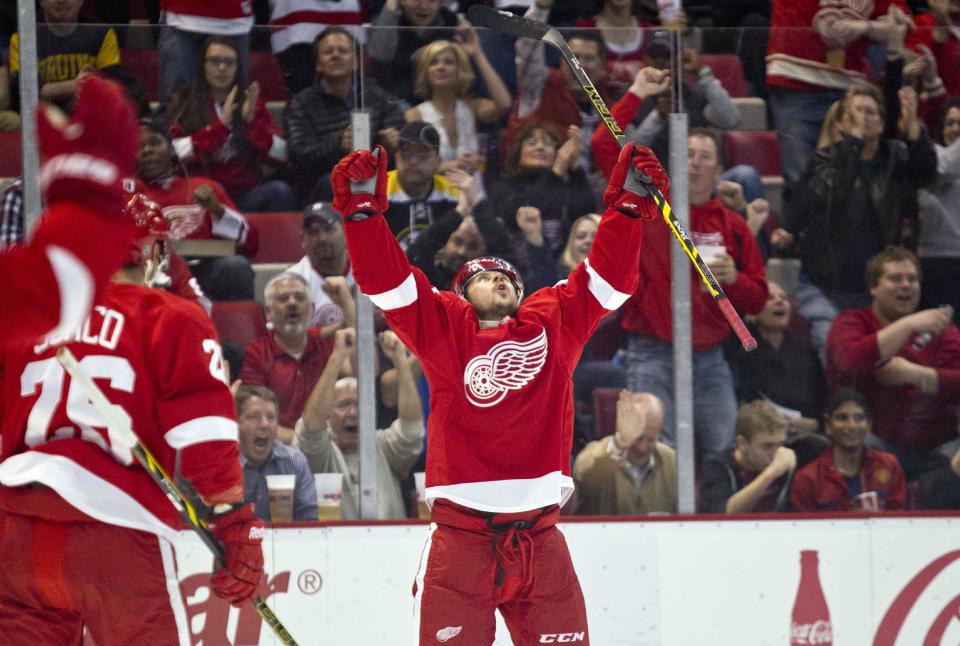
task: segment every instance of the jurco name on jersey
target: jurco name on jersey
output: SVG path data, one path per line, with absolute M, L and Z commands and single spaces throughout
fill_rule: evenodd
M 96 306 L 91 314 L 80 328 L 74 331 L 63 331 L 51 333 L 44 337 L 42 341 L 33 348 L 33 353 L 39 355 L 49 348 L 73 342 L 97 346 L 110 350 L 116 349 L 125 321 L 124 315 L 116 310 L 108 309 L 102 306 Z

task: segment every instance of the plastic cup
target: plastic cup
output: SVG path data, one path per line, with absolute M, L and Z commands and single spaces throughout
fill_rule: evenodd
M 711 262 L 715 257 L 726 253 L 726 247 L 723 245 L 717 245 L 706 244 L 702 245 L 696 245 L 700 255 L 706 263 Z
M 417 498 L 417 506 L 418 518 L 426 520 L 430 519 L 430 510 L 427 504 L 425 496 L 425 472 L 415 472 L 414 476 Z
M 876 512 L 880 511 L 879 506 L 879 499 L 877 491 L 866 491 L 854 497 L 851 506 L 853 510 L 857 511 L 872 512 Z
M 293 521 L 293 501 L 296 478 L 295 474 L 285 474 L 281 475 L 266 475 L 271 520 L 276 522 Z
M 341 520 L 341 496 L 343 476 L 339 473 L 321 473 L 314 475 L 317 497 L 318 520 L 322 521 Z

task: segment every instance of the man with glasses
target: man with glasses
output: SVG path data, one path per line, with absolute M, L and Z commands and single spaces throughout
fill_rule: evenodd
M 872 301 L 871 307 L 846 310 L 834 320 L 826 344 L 828 376 L 833 387 L 846 386 L 860 390 L 873 412 L 873 429 L 866 442 L 871 447 L 893 453 L 899 460 L 909 481 L 942 467 L 948 459 L 938 449 L 957 439 L 957 406 L 960 402 L 960 331 L 952 324 L 953 308 L 946 306 L 917 311 L 920 295 L 920 267 L 917 257 L 905 248 L 890 246 L 867 262 L 866 281 Z

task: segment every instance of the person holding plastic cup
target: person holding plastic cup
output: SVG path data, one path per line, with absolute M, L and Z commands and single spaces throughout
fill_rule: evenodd
M 238 424 L 240 457 L 244 478 L 244 502 L 254 502 L 255 515 L 266 521 L 317 521 L 317 495 L 313 476 L 301 451 L 277 441 L 278 417 L 278 401 L 275 394 L 266 387 L 241 385 L 235 394 L 236 412 Z

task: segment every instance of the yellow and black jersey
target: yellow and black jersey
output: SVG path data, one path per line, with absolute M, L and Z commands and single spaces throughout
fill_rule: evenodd
M 78 24 L 71 34 L 63 36 L 53 35 L 44 24 L 37 27 L 37 53 L 39 82 L 41 86 L 46 83 L 73 80 L 85 68 L 103 71 L 119 66 L 121 62 L 117 38 L 113 29 L 107 26 Z M 20 70 L 19 42 L 18 33 L 11 37 L 10 46 L 9 67 L 11 74 L 18 75 Z

